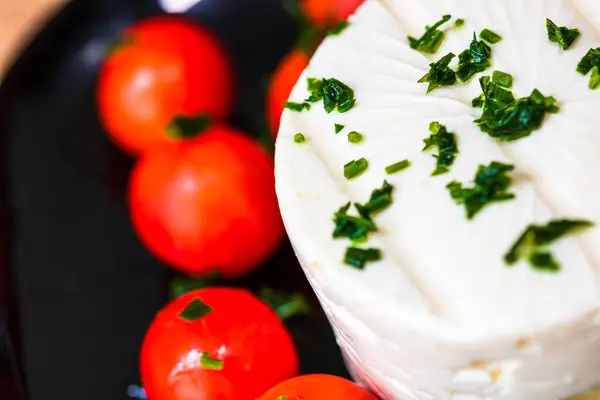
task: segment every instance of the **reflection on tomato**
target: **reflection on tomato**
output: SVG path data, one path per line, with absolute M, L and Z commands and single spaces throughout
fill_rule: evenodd
M 313 24 L 322 28 L 334 26 L 341 20 L 345 20 L 356 11 L 357 8 L 362 4 L 364 0 L 300 0 L 300 6 L 303 13 Z
M 289 53 L 285 58 L 283 58 L 272 76 L 267 95 L 267 114 L 271 135 L 275 138 L 278 132 L 281 115 L 284 108 L 284 104 L 288 99 L 293 88 L 297 82 L 299 77 L 307 66 L 310 59 L 309 55 L 303 49 L 295 49 Z
M 259 400 L 279 400 L 283 398 L 286 400 L 322 400 L 341 399 L 346 400 L 378 400 L 375 396 L 371 394 L 363 388 L 352 382 L 339 377 L 328 375 L 315 374 L 296 377 L 275 386 L 260 397 Z
M 140 363 L 142 381 L 149 400 L 254 400 L 272 386 L 298 374 L 298 357 L 289 333 L 274 311 L 246 290 L 227 288 L 207 288 L 184 294 L 169 304 L 156 316 L 147 333 L 142 347 Z
M 218 40 L 207 30 L 179 17 L 170 16 L 150 18 L 134 24 L 125 30 L 118 45 L 110 52 L 101 68 L 98 84 L 98 104 L 100 119 L 112 140 L 124 150 L 134 156 L 149 148 L 165 142 L 174 140 L 167 135 L 167 128 L 172 119 L 179 115 L 191 117 L 206 113 L 217 119 L 222 119 L 231 111 L 232 101 L 233 73 L 225 52 Z
M 233 128 L 222 126 L 215 126 L 194 138 L 156 148 L 147 152 L 140 158 L 131 175 L 129 187 L 129 206 L 133 223 L 139 236 L 148 249 L 160 259 L 189 275 L 201 276 L 211 272 L 218 272 L 225 277 L 238 277 L 255 268 L 275 251 L 283 238 L 283 227 L 275 192 L 273 162 L 271 157 L 256 141 Z

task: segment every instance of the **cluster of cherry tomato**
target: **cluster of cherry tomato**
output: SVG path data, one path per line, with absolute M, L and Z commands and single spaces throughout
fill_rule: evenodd
M 100 71 L 98 85 L 98 108 L 101 121 L 112 142 L 137 160 L 129 180 L 128 203 L 133 225 L 141 241 L 156 257 L 184 274 L 196 277 L 216 272 L 224 278 L 240 277 L 260 265 L 280 245 L 284 232 L 275 194 L 272 156 L 255 140 L 227 123 L 235 95 L 234 69 L 223 46 L 210 31 L 182 17 L 162 16 L 137 22 L 127 28 L 108 54 Z M 298 356 L 290 333 L 274 310 L 253 294 L 243 289 L 209 287 L 190 291 L 179 296 L 158 313 L 148 330 L 141 350 L 140 369 L 145 392 L 149 400 L 318 400 L 322 399 L 373 400 L 373 396 L 357 385 L 341 378 L 325 375 L 299 375 Z M 267 116 L 273 137 L 277 132 L 283 105 L 297 79 L 308 63 L 312 51 L 303 45 L 285 57 L 273 77 L 268 93 Z M 300 7 L 306 20 L 320 31 L 352 13 L 361 0 L 301 0 Z

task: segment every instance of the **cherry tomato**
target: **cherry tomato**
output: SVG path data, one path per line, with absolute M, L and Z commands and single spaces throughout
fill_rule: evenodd
M 198 137 L 149 150 L 140 158 L 131 175 L 129 186 L 129 203 L 132 220 L 139 236 L 148 249 L 160 259 L 189 275 L 199 276 L 216 271 L 225 277 L 236 277 L 245 274 L 263 262 L 280 244 L 284 232 L 274 188 L 274 169 L 271 157 L 257 142 L 233 128 L 222 126 L 214 126 Z
M 376 397 L 355 383 L 339 377 L 330 375 L 315 374 L 309 375 L 299 376 L 278 384 L 264 394 L 257 400 L 279 400 L 283 397 L 286 400 L 329 400 L 333 399 L 354 400 L 377 400 Z
M 356 11 L 357 8 L 362 4 L 364 0 L 301 0 L 300 5 L 302 11 L 306 18 L 318 27 L 324 28 L 334 26 L 341 20 L 345 20 Z
M 295 49 L 282 59 L 271 79 L 267 95 L 267 115 L 270 128 L 273 137 L 277 137 L 281 115 L 284 108 L 284 104 L 289 98 L 290 94 L 298 79 L 309 63 L 310 57 L 304 50 L 299 49 Z
M 298 358 L 291 336 L 274 311 L 246 290 L 214 287 L 194 291 L 183 295 L 166 306 L 156 317 L 148 330 L 142 346 L 140 364 L 142 381 L 149 400 L 254 400 L 270 387 L 277 383 L 295 376 L 298 372 Z
M 179 17 L 170 16 L 150 18 L 134 24 L 127 28 L 121 38 L 121 43 L 106 58 L 99 75 L 97 98 L 100 118 L 111 139 L 126 152 L 135 155 L 158 144 L 173 140 L 167 133 L 168 124 L 177 115 L 193 117 L 204 112 L 218 120 L 224 118 L 230 111 L 232 104 L 233 75 L 227 55 L 218 40 L 207 30 Z

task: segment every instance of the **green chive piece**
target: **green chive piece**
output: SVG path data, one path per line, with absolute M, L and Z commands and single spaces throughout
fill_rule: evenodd
M 511 75 L 504 72 L 495 70 L 492 75 L 492 82 L 499 85 L 504 88 L 508 89 L 512 88 L 513 82 L 513 78 Z
M 364 158 L 359 158 L 361 159 L 351 161 L 344 166 L 344 177 L 347 179 L 352 179 L 357 177 L 362 174 L 367 170 L 368 166 L 368 161 Z
M 449 53 L 438 61 L 430 64 L 430 71 L 417 82 L 420 83 L 429 83 L 427 91 L 427 94 L 438 88 L 446 86 L 451 86 L 455 84 L 457 79 L 456 72 L 449 67 L 449 64 L 456 55 L 452 53 Z
M 549 41 L 556 43 L 564 50 L 568 50 L 580 35 L 580 31 L 577 29 L 570 29 L 565 26 L 559 27 L 547 17 L 546 21 L 546 25 Z
M 284 104 L 284 108 L 296 112 L 300 112 L 304 110 L 305 110 L 309 111 L 311 108 L 311 104 L 307 102 L 304 102 L 300 103 L 296 102 L 286 101 Z
M 347 238 L 355 242 L 365 242 L 368 238 L 369 233 L 377 231 L 377 227 L 371 219 L 360 216 L 356 217 L 347 214 L 352 204 L 349 202 L 338 210 L 334 215 L 334 220 L 335 228 L 332 237 L 337 239 L 342 238 Z
M 192 322 L 203 317 L 212 311 L 212 308 L 197 298 L 195 298 L 188 304 L 184 310 L 179 313 L 179 318 L 188 322 Z
M 311 95 L 304 101 L 312 103 L 323 100 L 324 109 L 328 114 L 337 109 L 338 113 L 345 113 L 354 107 L 356 102 L 354 95 L 354 91 L 346 84 L 334 78 L 328 79 L 324 79 L 308 78 L 307 81 L 308 90 Z
M 451 19 L 451 15 L 444 15 L 441 20 L 432 25 L 431 27 L 427 26 L 426 31 L 419 39 L 409 36 L 408 37 L 409 44 L 411 48 L 425 54 L 433 54 L 437 52 L 443 41 L 445 36 L 445 32 L 438 30 L 439 27 L 447 22 Z
M 484 29 L 480 34 L 480 38 L 488 43 L 493 45 L 498 43 L 504 38 L 498 34 L 488 29 Z
M 600 85 L 600 78 L 599 67 L 597 66 L 592 67 L 592 72 L 589 84 L 589 88 L 593 90 L 597 89 Z
M 514 170 L 514 166 L 493 161 L 488 166 L 482 165 L 478 167 L 474 181 L 474 186 L 469 188 L 464 187 L 460 182 L 454 181 L 447 185 L 450 194 L 457 204 L 465 206 L 467 217 L 470 220 L 486 206 L 494 202 L 501 202 L 514 199 L 515 194 L 508 192 L 511 182 L 511 178 L 507 174 Z
M 580 219 L 562 219 L 560 220 L 552 220 L 544 225 L 537 225 L 533 224 L 529 225 L 516 241 L 505 255 L 504 260 L 507 265 L 511 266 L 523 259 L 527 259 L 530 264 L 534 269 L 547 272 L 555 272 L 559 271 L 561 267 L 551 254 L 545 249 L 551 244 L 567 235 L 581 232 L 594 226 L 592 222 Z
M 370 262 L 375 262 L 381 260 L 382 256 L 381 250 L 374 248 L 365 249 L 354 247 L 349 247 L 346 251 L 344 258 L 344 263 L 353 267 L 361 270 L 365 268 L 366 264 Z
M 446 127 L 438 122 L 431 122 L 429 129 L 431 133 L 429 138 L 424 139 L 425 146 L 422 151 L 426 151 L 434 147 L 438 147 L 438 154 L 433 156 L 436 158 L 436 168 L 431 175 L 435 176 L 448 173 L 458 154 L 458 147 L 455 133 L 448 132 Z
M 192 138 L 205 131 L 209 128 L 212 122 L 212 118 L 207 114 L 197 114 L 199 115 L 192 116 L 178 115 L 173 118 L 166 128 L 166 132 L 169 137 L 180 139 Z
M 363 135 L 358 132 L 354 131 L 351 131 L 348 135 L 348 140 L 350 143 L 357 144 L 362 142 L 363 140 Z
M 216 371 L 220 371 L 222 370 L 224 366 L 224 362 L 223 360 L 215 359 L 209 356 L 208 352 L 203 352 L 200 359 L 200 367 L 204 369 L 212 370 Z
M 283 395 L 283 396 L 276 397 L 278 398 L 275 400 L 287 400 L 287 396 Z
M 300 144 L 305 142 L 306 140 L 305 136 L 301 133 L 296 133 L 298 134 L 295 134 L 293 139 L 295 143 Z
M 406 159 L 393 164 L 386 167 L 385 170 L 388 175 L 394 174 L 406 169 L 412 165 L 410 161 Z
M 455 25 L 458 29 L 459 28 L 465 25 L 465 20 L 461 18 L 460 18 L 455 21 Z
M 367 203 L 363 205 L 364 204 L 355 203 L 355 207 L 360 215 L 371 222 L 374 215 L 382 211 L 391 205 L 393 201 L 392 195 L 395 188 L 386 181 L 385 180 L 381 188 L 373 190 Z
M 456 74 L 462 82 L 466 83 L 475 75 L 488 69 L 492 65 L 491 60 L 492 50 L 489 45 L 482 41 L 478 41 L 474 32 L 472 41 L 469 48 L 469 49 L 463 51 L 459 56 L 459 63 L 456 72 Z
M 338 35 L 342 33 L 350 24 L 348 21 L 344 20 L 340 20 L 336 26 L 332 28 L 327 31 L 327 35 L 332 36 Z
M 336 134 L 340 133 L 343 130 L 345 126 L 341 124 L 335 124 L 334 129 L 335 127 L 335 132 Z

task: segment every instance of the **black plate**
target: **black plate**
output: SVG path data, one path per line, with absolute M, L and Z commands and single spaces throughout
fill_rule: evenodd
M 167 302 L 167 289 L 171 272 L 148 254 L 136 237 L 129 221 L 124 199 L 126 183 L 131 162 L 108 141 L 99 124 L 94 102 L 94 92 L 98 67 L 109 44 L 129 22 L 162 12 L 154 0 L 75 0 L 47 25 L 17 61 L 0 90 L 0 126 L 4 139 L 4 193 L 0 218 L 6 222 L 6 259 L 10 280 L 12 336 L 30 400 L 118 400 L 127 398 L 126 386 L 137 381 L 139 347 L 146 329 L 155 314 Z M 221 38 L 231 54 L 239 80 L 238 104 L 231 123 L 259 135 L 263 131 L 264 90 L 268 77 L 281 57 L 294 45 L 298 31 L 279 0 L 203 0 L 187 14 L 212 29 Z M 303 373 L 321 372 L 347 376 L 327 320 L 321 312 L 290 247 L 287 243 L 261 270 L 241 282 L 234 282 L 254 289 L 264 282 L 277 289 L 301 290 L 310 297 L 316 311 L 312 317 L 293 321 L 290 325 L 300 353 Z

